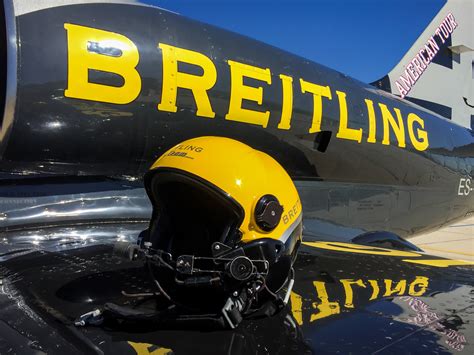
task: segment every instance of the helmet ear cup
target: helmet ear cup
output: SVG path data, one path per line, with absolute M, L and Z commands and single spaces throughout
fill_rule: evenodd
M 256 222 L 257 226 L 267 233 L 275 229 L 278 225 L 280 221 L 283 210 L 283 206 L 281 206 L 277 198 L 272 195 L 268 194 L 261 197 L 257 203 L 255 208 L 254 215 Z

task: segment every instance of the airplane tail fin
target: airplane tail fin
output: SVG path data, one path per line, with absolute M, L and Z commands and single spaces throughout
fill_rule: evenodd
M 467 128 L 474 129 L 474 0 L 448 0 L 439 12 L 395 67 L 386 76 L 371 84 L 415 103 L 441 115 Z

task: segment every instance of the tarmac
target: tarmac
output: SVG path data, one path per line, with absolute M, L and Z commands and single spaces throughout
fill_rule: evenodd
M 474 262 L 474 216 L 467 219 L 436 231 L 424 234 L 409 239 L 409 241 L 421 248 L 428 254 L 434 255 L 446 258 Z

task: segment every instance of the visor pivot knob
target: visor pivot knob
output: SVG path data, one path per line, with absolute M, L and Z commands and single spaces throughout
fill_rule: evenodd
M 269 232 L 275 229 L 278 225 L 280 221 L 283 210 L 283 206 L 281 206 L 278 200 L 275 196 L 269 194 L 261 197 L 257 203 L 255 210 L 255 219 L 258 226 L 264 231 Z

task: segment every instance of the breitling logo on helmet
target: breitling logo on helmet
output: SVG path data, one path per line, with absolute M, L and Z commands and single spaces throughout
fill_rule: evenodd
M 190 152 L 201 153 L 204 149 L 203 147 L 190 145 L 177 145 L 165 155 L 169 156 L 173 156 L 186 158 L 190 159 L 194 159 L 195 158 L 191 156 L 187 153 Z
M 167 156 L 173 156 L 186 158 L 190 159 L 194 159 L 193 157 L 189 156 L 188 155 L 186 152 L 179 152 L 172 150 L 174 151 L 169 151 L 167 154 Z
M 179 150 L 192 151 L 197 153 L 201 153 L 204 149 L 203 147 L 191 145 L 178 145 L 173 149 Z
M 299 212 L 300 212 L 302 208 L 300 200 L 298 199 L 296 203 L 289 209 L 288 209 L 287 213 L 282 216 L 282 221 L 283 219 L 284 224 L 288 224 L 288 223 L 293 221 L 294 220 L 299 216 Z

